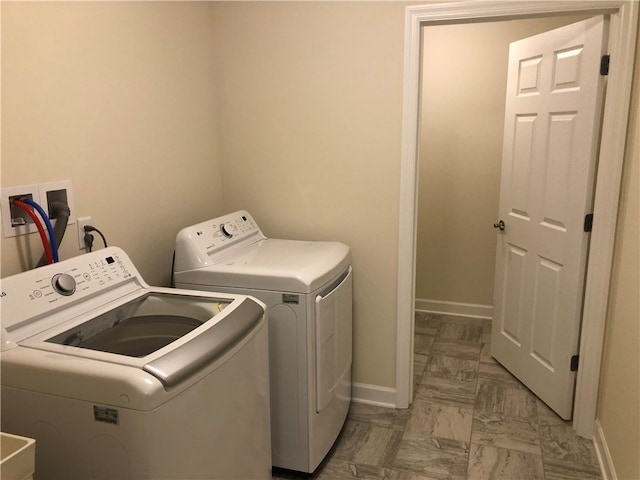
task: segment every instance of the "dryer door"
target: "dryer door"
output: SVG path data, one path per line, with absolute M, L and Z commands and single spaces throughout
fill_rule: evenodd
M 317 296 L 315 300 L 316 332 L 316 409 L 317 413 L 322 412 L 331 402 L 336 397 L 343 401 L 349 402 L 351 398 L 352 329 L 352 269 L 351 265 L 335 282 Z

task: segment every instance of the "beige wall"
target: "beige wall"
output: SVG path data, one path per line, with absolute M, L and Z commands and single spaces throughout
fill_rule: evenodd
M 640 278 L 640 237 L 639 233 L 640 205 L 640 121 L 639 117 L 640 99 L 638 84 L 640 77 L 640 62 L 636 61 L 635 69 L 634 96 L 631 107 L 631 117 L 626 158 L 623 173 L 623 183 L 616 241 L 610 300 L 607 323 L 597 415 L 609 447 L 618 479 L 640 479 Z
M 223 3 L 217 7 L 216 43 L 228 47 L 219 51 L 217 80 L 224 201 L 228 209 L 247 208 L 270 237 L 339 240 L 352 247 L 354 271 L 354 376 L 355 382 L 393 387 L 395 383 L 396 290 L 399 169 L 401 128 L 404 9 L 402 3 L 320 2 Z
M 496 232 L 491 226 L 497 221 L 507 69 L 508 48 L 511 42 L 580 20 L 585 17 L 558 17 L 542 19 L 430 27 L 425 28 L 423 40 L 422 118 L 420 144 L 419 191 L 416 274 L 416 299 L 487 305 L 492 305 L 496 241 Z
M 393 2 L 313 2 L 199 3 L 129 2 L 2 3 L 2 20 L 2 186 L 12 186 L 71 178 L 75 190 L 76 216 L 90 215 L 111 243 L 126 250 L 150 284 L 167 284 L 175 235 L 180 227 L 239 208 L 248 209 L 270 237 L 340 240 L 352 247 L 354 270 L 354 377 L 357 382 L 393 387 L 395 383 L 396 280 L 400 134 L 401 129 L 404 4 Z M 39 253 L 38 235 L 2 240 L 2 276 L 13 274 L 31 265 Z M 62 259 L 78 254 L 74 226 L 62 247 Z M 28 243 L 34 258 L 21 264 L 19 258 Z
M 179 228 L 223 212 L 220 169 L 217 153 L 214 76 L 216 72 L 213 50 L 214 5 L 207 3 L 113 2 L 2 2 L 2 109 L 1 186 L 15 186 L 68 179 L 72 180 L 76 209 L 71 216 L 91 216 L 96 227 L 104 233 L 109 243 L 124 248 L 149 283 L 168 284 L 175 236 Z M 33 266 L 42 251 L 37 234 L 2 240 L 2 277 Z M 61 247 L 61 259 L 83 253 L 78 249 L 76 229 L 72 224 Z

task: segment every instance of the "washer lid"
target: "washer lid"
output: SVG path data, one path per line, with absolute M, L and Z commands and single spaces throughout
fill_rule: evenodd
M 175 283 L 195 285 L 219 286 L 298 293 L 310 293 L 329 282 L 345 270 L 350 262 L 350 249 L 345 245 L 338 242 L 303 241 L 276 239 L 264 239 L 235 252 L 219 262 L 202 268 L 175 273 Z
M 160 382 L 165 392 L 173 388 L 185 388 L 188 384 L 187 379 L 204 375 L 225 358 L 226 353 L 251 334 L 264 318 L 264 309 L 261 303 L 242 295 L 230 295 L 157 288 L 133 299 L 125 301 L 96 315 L 90 312 L 41 333 L 20 343 L 18 347 L 10 351 L 12 357 L 3 357 L 3 385 L 36 390 L 45 393 L 68 396 L 70 389 L 91 396 L 95 390 L 84 385 L 72 385 L 58 380 L 63 376 L 81 378 L 88 373 L 92 377 L 106 376 L 121 384 L 130 384 L 130 379 L 116 379 L 117 375 L 107 372 L 114 368 L 119 372 L 131 372 L 137 381 L 142 380 L 145 385 L 131 389 L 124 387 L 131 402 L 148 403 L 142 398 L 149 395 L 149 378 L 139 373 L 144 371 Z M 35 363 L 41 377 L 44 370 L 53 380 L 39 381 L 31 375 L 24 375 L 25 368 L 33 370 Z M 163 395 L 161 391 L 154 389 L 158 395 Z
M 78 349 L 86 349 L 139 358 L 148 356 L 184 336 L 207 322 L 211 321 L 229 305 L 230 301 L 200 297 L 191 297 L 154 291 L 150 291 L 111 309 L 86 321 L 76 324 L 46 339 L 47 343 L 72 346 Z

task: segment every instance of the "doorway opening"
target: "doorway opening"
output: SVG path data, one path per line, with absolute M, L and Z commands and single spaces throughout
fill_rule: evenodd
M 566 17 L 552 17 L 456 25 L 431 26 L 423 28 L 422 57 L 428 60 L 422 64 L 418 187 L 417 196 L 416 309 L 491 318 L 495 260 L 496 232 L 491 226 L 497 221 L 503 141 L 503 124 L 509 43 L 589 18 L 584 16 Z
M 435 25 L 471 23 L 566 15 L 610 15 L 609 53 L 617 60 L 610 71 L 607 96 L 604 109 L 601 142 L 601 158 L 598 169 L 594 214 L 602 222 L 598 230 L 593 231 L 585 291 L 585 301 L 581 335 L 581 368 L 578 373 L 574 421 L 574 427 L 581 436 L 591 437 L 593 431 L 609 278 L 612 261 L 614 237 L 628 114 L 637 23 L 638 7 L 632 2 L 612 1 L 590 2 L 581 1 L 543 2 L 468 2 L 453 4 L 436 4 L 406 8 L 405 65 L 399 234 L 396 387 L 396 407 L 405 409 L 411 401 L 412 380 L 413 326 L 415 299 L 415 272 L 417 217 L 417 181 L 420 98 L 420 83 L 422 63 L 422 28 Z

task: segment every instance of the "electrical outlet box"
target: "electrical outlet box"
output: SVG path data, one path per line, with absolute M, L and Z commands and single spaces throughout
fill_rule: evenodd
M 50 182 L 39 185 L 39 193 L 42 204 L 53 225 L 57 217 L 54 210 L 52 208 L 52 203 L 58 201 L 64 203 L 69 207 L 71 213 L 68 220 L 68 224 L 72 224 L 75 223 L 75 211 L 74 198 L 72 188 L 71 180 L 62 180 L 64 181 Z
M 28 198 L 40 204 L 39 186 L 34 184 L 15 187 L 4 187 L 0 189 L 0 209 L 2 213 L 2 217 L 3 233 L 5 238 L 37 232 L 37 228 L 30 216 L 25 211 L 18 207 L 10 205 L 12 200 L 22 197 Z
M 78 241 L 79 249 L 83 250 L 87 247 L 84 241 L 84 234 L 85 236 L 84 227 L 86 225 L 91 225 L 91 217 L 87 216 L 88 217 L 81 217 L 77 219 L 77 227 Z

